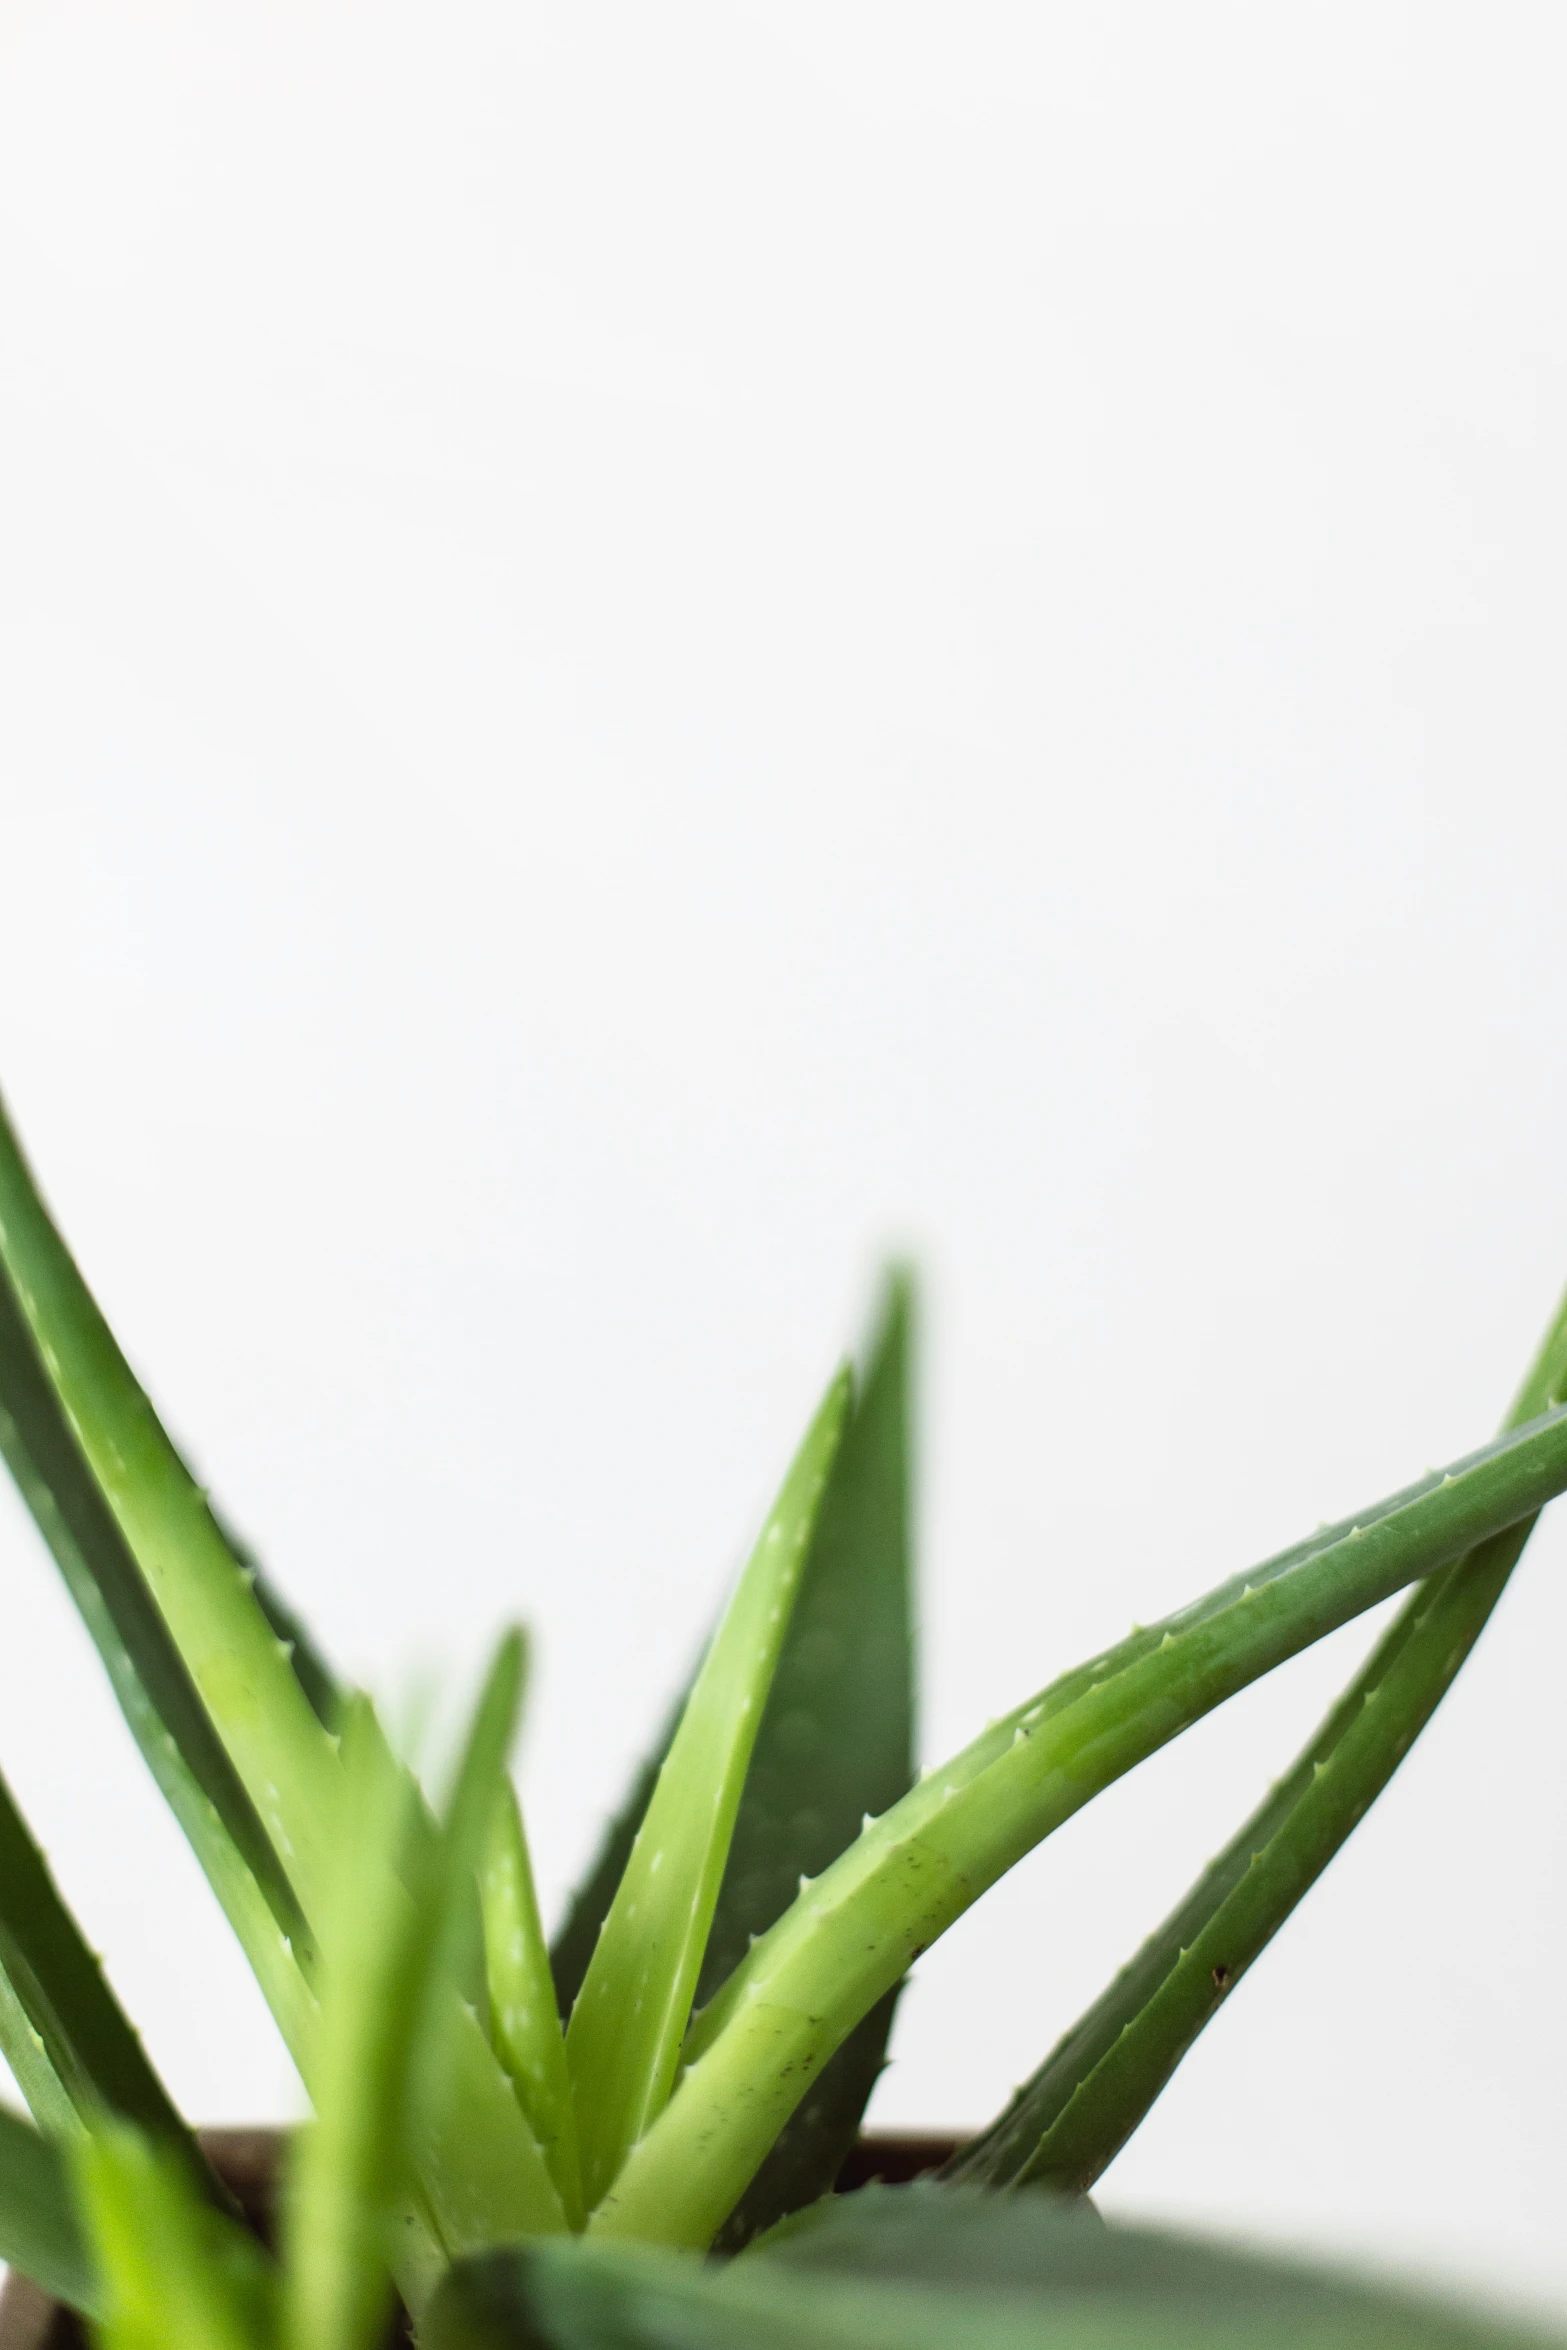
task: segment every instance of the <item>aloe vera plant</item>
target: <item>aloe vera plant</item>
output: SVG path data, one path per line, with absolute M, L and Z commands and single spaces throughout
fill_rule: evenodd
M 830 1382 L 694 1675 L 550 1945 L 507 1760 L 527 1677 L 522 1632 L 501 1639 L 445 1797 L 432 1801 L 390 1743 L 371 1698 L 342 1684 L 190 1476 L 91 1299 L 0 1111 L 0 1446 L 88 1628 L 131 1728 L 247 1955 L 314 2111 L 289 2144 L 271 2244 L 253 2235 L 163 2086 L 0 1781 L 0 2044 L 32 2119 L 0 2109 L 0 2253 L 86 2317 L 111 2350 L 371 2350 L 398 2321 L 439 2350 L 612 2346 L 928 2345 L 1507 2342 L 1509 2329 L 1325 2277 L 1102 2225 L 1084 2198 L 1210 2018 L 1399 1766 L 1486 1622 L 1542 1508 L 1567 1486 L 1567 1304 L 1559 1313 L 1496 1441 L 1238 1576 L 1037 1689 L 945 1763 L 916 1777 L 911 1579 L 911 1282 L 892 1275 L 865 1359 Z M 1261 1674 L 1400 1590 L 1406 1604 L 1296 1765 L 1012 2102 L 933 2179 L 835 2196 L 912 1963 L 1000 1875 L 1103 1789 Z

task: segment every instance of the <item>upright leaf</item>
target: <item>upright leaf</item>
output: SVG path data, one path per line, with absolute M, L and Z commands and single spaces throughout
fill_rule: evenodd
M 670 1711 L 650 1752 L 638 1765 L 621 1804 L 606 1826 L 586 1875 L 574 1890 L 549 1951 L 558 2013 L 568 2020 L 578 1997 L 601 1932 L 624 1872 L 694 1684 L 694 1674 Z
M 997 2120 L 948 2164 L 947 2176 L 997 2186 L 1023 2182 L 1086 2191 L 1133 2133 L 1220 2005 L 1341 1847 L 1407 1755 L 1482 1631 L 1537 1522 L 1528 1516 L 1417 1588 L 1292 1766 L 1136 1955 L 1062 2039 Z M 1567 1394 L 1567 1305 L 1564 1300 L 1504 1424 L 1522 1425 Z
M 275 2275 L 270 2261 L 247 2229 L 201 2202 L 181 2161 L 124 2125 L 105 2125 L 81 2143 L 75 2158 L 79 2190 L 90 2223 L 94 2264 L 99 2280 L 94 2337 L 108 2350 L 260 2350 L 272 2350 L 275 2326 Z
M 720 1898 L 698 1986 L 698 2004 L 709 1998 L 795 1898 L 802 1880 L 814 1879 L 857 1838 L 866 1816 L 880 1816 L 910 1788 L 915 1773 L 909 1407 L 912 1289 L 907 1275 L 889 1280 L 858 1393 L 831 1471 L 791 1620 L 745 1784 Z M 897 1993 L 892 1991 L 872 2009 L 831 2059 L 789 2121 L 718 2239 L 728 2251 L 832 2187 L 883 2065 Z
M 722 1880 L 745 1775 L 787 1627 L 816 1516 L 847 1411 L 850 1381 L 845 1373 L 834 1382 L 808 1431 L 697 1677 L 572 2014 L 566 2042 L 578 2114 L 585 2200 L 593 2206 L 668 2097 Z
M 584 2217 L 574 2106 L 562 2027 L 540 1921 L 523 1819 L 509 1780 L 500 1789 L 490 1829 L 490 1844 L 481 1884 L 485 1959 L 493 2043 L 511 2078 L 551 2170 L 570 2225 L 581 2227 Z
M 406 2076 L 420 1996 L 421 1927 L 427 1927 L 428 1896 L 411 1899 L 404 1883 L 413 1795 L 405 1773 L 386 1769 L 381 1746 L 370 1731 L 368 1701 L 355 1698 L 344 1708 L 345 1844 L 339 1896 L 325 1922 L 320 2024 L 313 2064 L 315 2119 L 295 2137 L 290 2153 L 284 2205 L 284 2335 L 292 2350 L 368 2350 L 386 2323 L 394 2260 L 409 2253 L 393 2241 L 401 2204 L 414 2190 L 406 2127 Z M 437 2246 L 416 2223 L 407 2233 L 430 2276 L 438 2264 Z
M 350 1821 L 339 1892 L 324 1929 L 322 2022 L 311 2068 L 317 2120 L 301 2137 L 289 2178 L 286 2307 L 292 2350 L 368 2350 L 383 2317 L 394 2271 L 411 2306 L 420 2307 L 447 2252 L 565 2224 L 543 2157 L 460 1992 L 468 1936 L 477 1932 L 477 1875 L 515 1721 L 521 1678 L 521 1636 L 503 1640 L 476 1708 L 444 1819 L 431 1835 L 419 1823 L 417 1795 L 406 1772 L 391 1762 L 367 1700 L 345 1702 L 343 1752 Z
M 827 2058 L 919 1953 L 1012 1864 L 1099 1791 L 1242 1686 L 1357 1614 L 1535 1510 L 1567 1484 L 1567 1410 L 1558 1410 L 1339 1527 L 1327 1529 L 1057 1681 L 923 1781 L 859 1839 L 757 1944 L 692 2030 L 680 2092 L 635 2147 L 590 2225 L 599 2232 L 702 2247 L 710 2241 Z

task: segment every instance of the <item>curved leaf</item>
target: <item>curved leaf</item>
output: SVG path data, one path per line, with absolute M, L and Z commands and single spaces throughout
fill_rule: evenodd
M 1078 2020 L 998 2118 L 947 2166 L 946 2177 L 999 2185 L 1023 2182 L 1087 2191 L 1135 2130 L 1224 2000 L 1333 1858 L 1407 1755 L 1482 1632 L 1537 1522 L 1529 1516 L 1417 1588 L 1293 1765 L 1127 1966 Z M 1514 1428 L 1560 1400 L 1567 1389 L 1567 1306 L 1564 1299 L 1505 1423 Z
M 1558 1410 L 1366 1512 L 1359 1521 L 1326 1530 L 1069 1674 L 982 1735 L 871 1826 L 758 1944 L 691 2031 L 680 2091 L 635 2147 L 590 2226 L 602 2232 L 701 2247 L 711 2240 L 826 2059 L 923 1950 L 1017 1859 L 1106 1786 L 1240 1688 L 1350 1618 L 1535 1510 L 1567 1483 L 1567 1411 Z

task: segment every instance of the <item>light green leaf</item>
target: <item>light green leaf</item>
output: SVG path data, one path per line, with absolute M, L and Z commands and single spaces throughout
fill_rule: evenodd
M 289 2180 L 287 2290 L 290 2343 L 301 2350 L 368 2350 L 384 2312 L 394 2271 L 415 2310 L 433 2285 L 443 2254 L 565 2226 L 543 2155 L 460 1990 L 468 1937 L 478 1931 L 477 1874 L 514 1727 L 521 1683 L 522 1639 L 514 1633 L 502 1641 L 475 1712 L 443 1823 L 431 1834 L 410 1777 L 391 1757 L 366 1699 L 344 1702 L 343 1763 L 351 1810 L 338 1898 L 326 1914 L 321 2022 L 311 2067 L 317 2120 L 300 2138 Z
M 1536 1510 L 1567 1484 L 1567 1411 L 1560 1410 L 1264 1564 L 1058 1680 L 925 1779 L 847 1851 L 756 1946 L 692 2030 L 680 2090 L 632 2152 L 590 2226 L 601 2232 L 703 2248 L 732 2208 L 786 2119 L 836 2046 L 941 1932 L 1028 1850 L 1106 1786 L 1240 1688 L 1347 1620 Z
M 567 2028 L 567 2050 L 577 2108 L 585 2200 L 594 2205 L 668 2098 L 723 1874 L 744 1779 L 791 1612 L 820 1501 L 845 1420 L 851 1384 L 846 1372 L 833 1383 L 802 1444 L 695 1682 Z
M 509 1780 L 501 1786 L 491 1826 L 491 1840 L 481 1885 L 485 1953 L 493 2044 L 508 2072 L 551 2169 L 570 2226 L 579 2229 L 585 2219 L 570 2076 L 548 1953 L 543 1936 L 521 1811 Z
M 285 2337 L 292 2350 L 367 2350 L 387 2320 L 393 2259 L 414 2257 L 433 2278 L 439 2249 L 414 2220 L 411 2248 L 393 2244 L 400 2207 L 414 2189 L 406 2134 L 407 2072 L 420 1996 L 420 1909 L 401 1882 L 415 1798 L 406 1774 L 388 1765 L 371 1727 L 367 1700 L 348 1700 L 343 1712 L 344 1847 L 339 1896 L 325 1916 L 319 2027 L 310 2065 L 316 2118 L 292 2140 L 284 2197 Z
M 569 2018 L 580 1992 L 602 1928 L 624 1872 L 694 1683 L 694 1673 L 664 1721 L 652 1748 L 637 1767 L 623 1801 L 606 1826 L 586 1874 L 573 1891 L 549 1952 L 558 2012 L 563 2019 Z
M 420 2179 L 451 2256 L 482 2245 L 565 2229 L 565 2213 L 545 2158 L 512 2085 L 462 1991 L 472 1951 L 482 1948 L 478 1883 L 521 1698 L 523 1636 L 514 1630 L 501 1643 L 476 1710 L 434 1855 L 431 1920 L 422 1937 L 434 1959 L 426 1976 L 411 2077 L 412 2120 Z
M 107 2350 L 271 2350 L 275 2335 L 276 2280 L 271 2262 L 245 2227 L 210 2208 L 195 2192 L 183 2162 L 124 2125 L 104 2125 L 78 2145 L 75 2156 L 79 2194 L 89 2223 L 99 2287 L 94 2333 Z

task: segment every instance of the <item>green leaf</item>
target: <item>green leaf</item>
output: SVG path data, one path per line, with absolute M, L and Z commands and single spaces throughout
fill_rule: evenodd
M 300 1909 L 277 1853 L 219 1738 L 110 1507 L 96 1484 L 49 1377 L 0 1252 L 0 1448 L 103 1658 L 126 1720 L 237 1934 L 291 2048 L 297 2050 L 308 2000 L 294 1952 L 308 1945 Z
M 235 1556 L 125 1360 L 45 1209 L 10 1126 L 0 1109 L 0 1272 L 12 1311 L 5 1352 L 34 1425 L 21 1441 L 35 1480 L 41 1480 L 144 1688 L 287 1934 L 330 1892 L 339 1779 L 334 1748 Z M 201 1738 L 202 1710 L 265 1833 L 259 1841 Z M 26 1375 L 24 1333 L 56 1410 L 52 1427 Z M 78 1470 L 60 1455 L 60 1432 L 68 1433 Z M 19 1407 L 0 1381 L 0 1402 L 16 1421 Z M 86 1504 L 83 1486 L 96 1492 L 97 1510 Z M 42 1459 L 32 1436 L 54 1449 Z M 157 1641 L 159 1618 L 173 1645 Z M 278 1889 L 279 1863 L 290 1892 Z
M 477 1934 L 477 1873 L 513 1733 L 521 1686 L 522 1642 L 515 1632 L 501 1642 L 470 1727 L 443 1824 L 430 1834 L 410 1775 L 392 1760 L 367 1700 L 345 1700 L 342 1754 L 349 1809 L 338 1897 L 327 1914 L 323 1943 L 321 2018 L 311 2069 L 317 2119 L 300 2137 L 287 2184 L 287 2287 L 288 2335 L 297 2350 L 368 2350 L 385 2316 L 394 2270 L 411 2307 L 421 2306 L 448 2252 L 565 2225 L 543 2156 L 460 1991 L 469 1936 Z
M 7 1976 L 0 1965 L 0 2050 L 35 2122 L 54 2140 L 70 2140 L 80 2126 L 76 2102 L 50 2057 L 49 2051 Z
M 586 1876 L 573 1891 L 549 1952 L 558 2013 L 568 2019 L 574 2008 L 605 1921 L 626 1867 L 694 1684 L 694 1673 L 669 1713 L 649 1754 L 638 1766 L 623 1801 L 605 1829 Z
M 93 2314 L 98 2306 L 98 2282 L 77 2216 L 67 2158 L 62 2149 L 16 2115 L 0 2107 L 0 2258 L 33 2280 L 40 2288 L 79 2311 Z
M 271 2261 L 244 2227 L 202 2203 L 182 2162 L 124 2125 L 103 2125 L 80 2144 L 75 2155 L 79 2194 L 89 2222 L 100 2284 L 94 2337 L 107 2350 L 233 2350 L 270 2350 L 275 2336 L 276 2279 Z
M 509 2078 L 463 1992 L 470 1950 L 481 1944 L 479 1884 L 521 1696 L 523 1637 L 515 1630 L 502 1641 L 477 1707 L 435 1854 L 431 1922 L 423 1934 L 434 1960 L 426 1977 L 410 2086 L 419 2174 L 450 2255 L 516 2237 L 563 2230 L 567 2220 L 547 2162 Z
M 1113 2229 L 1050 2198 L 1000 2196 L 916 2186 L 835 2197 L 724 2267 L 679 2254 L 586 2239 L 491 2254 L 460 2265 L 441 2288 L 423 2327 L 425 2350 L 805 2350 L 1095 2350 L 1425 2350 L 1544 2350 L 1553 2337 L 1323 2270 L 1148 2231 Z
M 1417 1588 L 1298 1758 L 1132 1960 L 1068 2032 L 995 2122 L 962 2150 L 945 2175 L 995 2186 L 1024 2182 L 1086 2191 L 1131 2136 L 1221 2004 L 1332 1859 L 1407 1755 L 1484 1628 L 1537 1521 L 1531 1516 L 1508 1528 Z M 1564 1300 L 1509 1413 L 1507 1427 L 1524 1424 L 1567 1393 L 1567 1304 Z
M 584 2217 L 575 2115 L 563 2032 L 539 1915 L 523 1819 L 512 1787 L 508 1781 L 500 1789 L 491 1827 L 491 1840 L 481 1885 L 485 1957 L 493 2044 L 507 2070 L 550 2167 L 570 2226 L 580 2229 Z
M 69 1910 L 4 1781 L 0 1777 L 0 1971 L 29 2031 L 28 2039 L 17 2038 L 18 2078 L 26 2094 L 29 2074 L 40 2054 L 81 2127 L 108 2111 L 178 2149 L 192 2174 L 217 2201 L 225 2200 L 191 2132 L 175 2108 Z M 48 2127 L 60 2119 L 54 2099 L 36 2117 Z
M 286 1650 L 290 1666 L 309 1705 L 324 1728 L 333 1734 L 339 1729 L 345 1692 L 301 1618 L 270 1582 L 253 1548 L 237 1533 L 209 1497 L 208 1506 L 223 1541 L 250 1582 L 254 1597 L 270 1629 Z
M 821 1497 L 846 1416 L 850 1383 L 846 1372 L 834 1382 L 810 1427 L 702 1665 L 598 1942 L 568 2028 L 567 2049 L 578 2115 L 585 2200 L 594 2205 L 669 2095 L 722 1879 L 745 1775 L 791 1612 Z
M 698 2004 L 708 1999 L 795 1898 L 801 1880 L 815 1878 L 859 1835 L 865 1817 L 881 1815 L 909 1789 L 915 1775 L 909 1409 L 912 1291 L 907 1275 L 889 1280 L 854 1407 L 835 1459 L 748 1774 L 697 1993 Z M 897 1992 L 893 1990 L 852 2031 L 795 2110 L 717 2242 L 728 2251 L 832 2187 L 883 2065 Z
M 401 1882 L 415 1800 L 406 1773 L 387 1767 L 384 1749 L 371 1728 L 368 1701 L 358 1697 L 343 1708 L 344 1852 L 339 1898 L 326 1917 L 319 2028 L 311 2068 L 316 2118 L 292 2142 L 284 2196 L 285 2333 L 298 2350 L 359 2350 L 376 2340 L 390 2307 L 395 2225 L 412 2184 L 406 2125 L 407 2071 L 421 1993 L 421 1908 Z M 440 2255 L 415 2222 L 413 2254 L 432 2276 Z
M 1068 1674 L 985 1733 L 876 1821 L 755 1946 L 691 2032 L 680 2090 L 633 2150 L 589 2227 L 651 2241 L 705 2247 L 756 2171 L 770 2144 L 833 2050 L 931 1942 L 1012 1864 L 1097 1793 L 1230 1695 L 1337 1626 L 1526 1516 L 1567 1485 L 1567 1410 L 1556 1411 L 1336 1528 L 1329 1528 Z

